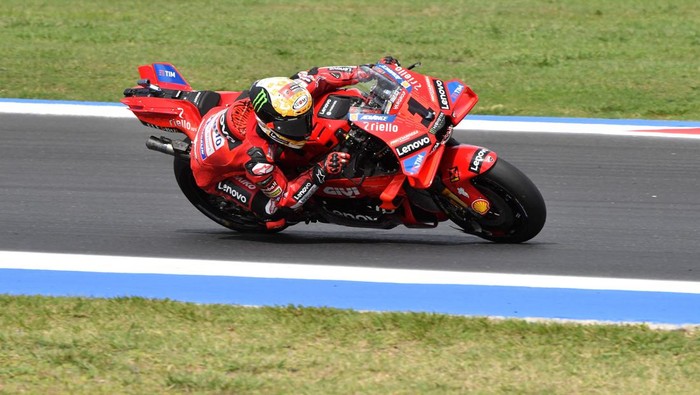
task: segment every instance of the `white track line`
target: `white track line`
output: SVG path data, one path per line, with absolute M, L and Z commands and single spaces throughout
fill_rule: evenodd
M 378 268 L 254 262 L 111 256 L 0 251 L 0 269 L 12 269 L 142 274 L 159 274 L 289 279 L 306 280 L 351 281 L 379 283 L 472 285 L 544 288 L 631 291 L 700 294 L 700 282 L 585 277 L 542 275 L 509 274 L 424 270 Z
M 97 104 L 93 104 L 68 103 L 64 102 L 60 103 L 32 102 L 24 101 L 20 102 L 4 101 L 0 101 L 0 113 L 22 114 L 33 115 L 54 115 L 77 116 L 88 116 L 112 118 L 135 118 L 134 114 L 123 105 L 109 104 L 101 105 Z
M 557 122 L 548 117 L 548 122 L 540 122 L 533 117 L 533 121 L 493 120 L 475 120 L 467 118 L 460 123 L 456 129 L 461 130 L 472 130 L 502 132 L 561 133 L 570 134 L 584 134 L 647 137 L 677 138 L 686 139 L 700 139 L 700 133 L 689 134 L 685 133 L 661 132 L 665 129 L 695 130 L 699 127 L 684 127 L 650 126 L 635 124 L 625 125 L 617 124 L 566 122 Z M 111 103 L 55 102 L 21 100 L 16 102 L 11 99 L 2 99 L 0 103 L 0 113 L 41 115 L 89 116 L 111 118 L 122 118 L 126 119 L 135 117 L 126 107 L 118 103 Z

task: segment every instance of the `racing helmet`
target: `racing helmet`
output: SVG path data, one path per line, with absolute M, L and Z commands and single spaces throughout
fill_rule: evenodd
M 311 134 L 313 109 L 312 96 L 304 85 L 291 79 L 283 77 L 272 77 L 255 81 L 249 91 L 249 95 L 259 128 L 273 141 L 288 147 L 296 149 L 302 148 Z

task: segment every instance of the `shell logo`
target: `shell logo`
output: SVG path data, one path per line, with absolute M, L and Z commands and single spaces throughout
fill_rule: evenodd
M 490 209 L 490 204 L 487 200 L 483 199 L 476 199 L 473 203 L 472 201 L 471 207 L 474 211 L 481 215 L 483 215 L 487 213 Z

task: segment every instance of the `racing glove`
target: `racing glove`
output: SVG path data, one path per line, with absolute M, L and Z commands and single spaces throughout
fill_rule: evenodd
M 351 155 L 345 152 L 333 152 L 329 154 L 321 164 L 322 169 L 329 175 L 336 175 L 340 174 L 345 166 L 349 162 Z
M 400 66 L 398 59 L 396 59 L 391 56 L 386 56 L 384 57 L 377 62 L 380 64 L 393 65 Z

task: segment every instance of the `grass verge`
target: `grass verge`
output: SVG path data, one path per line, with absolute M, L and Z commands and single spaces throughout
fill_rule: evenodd
M 0 296 L 0 393 L 165 393 L 169 392 L 286 393 L 462 393 L 466 392 L 513 393 L 694 393 L 700 386 L 700 333 L 685 331 L 656 331 L 643 326 L 588 326 L 569 324 L 540 324 L 417 313 L 360 313 L 347 310 L 288 307 L 249 308 L 221 305 L 202 305 L 135 298 L 100 299 Z
M 288 75 L 311 66 L 370 63 L 389 52 L 406 63 L 423 61 L 422 72 L 444 78 L 458 77 L 468 82 L 481 97 L 474 113 L 485 114 L 700 120 L 700 64 L 696 61 L 700 48 L 700 8 L 695 0 L 656 1 L 652 0 L 601 0 L 577 1 L 501 0 L 425 1 L 407 0 L 378 3 L 374 0 L 340 1 L 219 1 L 155 2 L 147 6 L 136 0 L 101 2 L 82 0 L 3 0 L 0 6 L 0 97 L 112 101 L 118 101 L 124 88 L 135 84 L 137 65 L 158 61 L 173 62 L 196 89 L 243 89 L 256 79 L 273 75 Z

